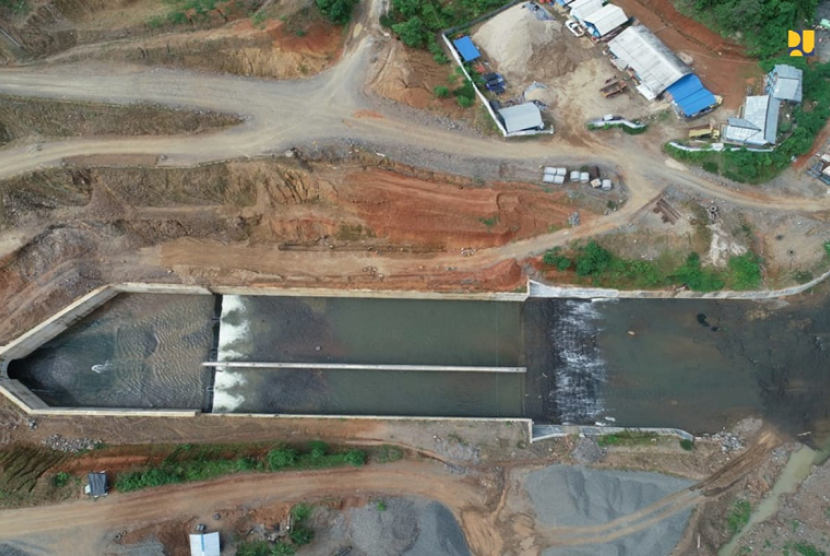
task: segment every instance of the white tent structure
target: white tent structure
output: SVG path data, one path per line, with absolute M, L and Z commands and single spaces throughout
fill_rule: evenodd
M 529 130 L 541 130 L 544 126 L 540 110 L 532 101 L 526 103 L 498 110 L 504 122 L 507 133 Z
M 624 67 L 632 68 L 640 82 L 637 90 L 647 98 L 652 101 L 670 86 L 686 75 L 692 73 L 691 68 L 681 60 L 661 41 L 647 29 L 639 24 L 626 29 L 616 37 L 609 42 L 609 49 Z
M 211 532 L 213 533 L 195 534 L 190 534 L 190 548 L 192 556 L 220 556 L 220 537 L 218 532 Z

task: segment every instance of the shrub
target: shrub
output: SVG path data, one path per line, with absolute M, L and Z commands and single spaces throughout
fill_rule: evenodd
M 681 439 L 679 443 L 681 448 L 684 450 L 689 451 L 693 450 L 694 446 L 694 444 L 692 440 L 686 439 Z
M 236 556 L 272 556 L 272 549 L 270 544 L 266 541 L 254 541 L 252 542 L 242 542 L 237 547 Z
M 299 546 L 310 544 L 313 540 L 314 536 L 314 531 L 303 525 L 295 525 L 290 532 L 289 535 L 293 543 Z
M 437 86 L 433 89 L 434 95 L 440 98 L 445 98 L 449 96 L 450 92 L 449 88 L 445 86 Z
M 296 465 L 298 455 L 296 451 L 291 449 L 274 449 L 268 452 L 267 457 L 268 464 L 270 469 L 277 469 Z
M 474 99 L 471 97 L 463 96 L 459 96 L 456 98 L 457 104 L 463 108 L 466 108 L 471 107 L 474 103 Z
M 72 476 L 66 472 L 60 472 L 54 475 L 52 479 L 52 483 L 55 488 L 61 488 L 67 485 Z
M 354 7 L 357 3 L 357 0 L 316 0 L 316 4 L 319 10 L 334 24 L 343 25 L 349 22 Z
M 309 518 L 312 512 L 313 508 L 309 505 L 305 503 L 301 503 L 291 507 L 290 514 L 296 523 L 302 522 Z
M 588 276 L 601 274 L 607 269 L 612 260 L 611 253 L 605 249 L 599 246 L 596 242 L 592 240 L 582 249 L 576 261 L 577 274 L 581 276 Z
M 717 174 L 719 169 L 717 162 L 711 161 L 705 161 L 702 166 L 705 171 L 715 174 Z
M 728 266 L 733 288 L 740 290 L 746 290 L 755 289 L 760 286 L 761 280 L 761 271 L 760 267 L 761 259 L 750 252 L 743 255 L 731 257 L 728 262 Z
M 296 549 L 291 545 L 285 542 L 281 541 L 274 545 L 271 549 L 270 556 L 292 556 L 296 553 Z
M 361 450 L 352 450 L 347 452 L 344 459 L 346 463 L 352 466 L 358 467 L 364 465 L 366 462 L 366 453 Z
M 318 440 L 310 442 L 310 452 L 313 459 L 320 459 L 324 457 L 328 452 L 329 447 L 326 443 Z
M 388 445 L 383 445 L 377 452 L 375 459 L 378 463 L 385 463 L 397 461 L 403 458 L 404 453 L 400 448 Z

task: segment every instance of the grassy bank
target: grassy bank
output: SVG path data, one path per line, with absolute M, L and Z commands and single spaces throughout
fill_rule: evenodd
M 681 265 L 668 269 L 651 261 L 626 259 L 610 252 L 594 241 L 589 241 L 586 245 L 565 250 L 558 247 L 548 251 L 543 258 L 544 263 L 561 272 L 575 273 L 575 283 L 623 289 L 651 289 L 683 285 L 695 291 L 708 292 L 728 288 L 734 290 L 756 290 L 761 284 L 761 259 L 752 253 L 730 257 L 726 269 L 722 270 L 703 266 L 697 253 L 690 252 Z
M 262 447 L 219 445 L 179 445 L 159 463 L 142 469 L 118 474 L 115 484 L 117 490 L 127 492 L 150 487 L 211 479 L 224 475 L 242 472 L 270 472 L 292 470 L 302 470 L 365 465 L 369 454 L 365 451 L 353 449 L 345 451 L 332 450 L 326 443 L 314 441 L 301 447 L 280 445 L 265 451 Z M 393 461 L 386 448 L 380 461 Z M 402 457 L 402 453 L 397 451 L 398 458 Z

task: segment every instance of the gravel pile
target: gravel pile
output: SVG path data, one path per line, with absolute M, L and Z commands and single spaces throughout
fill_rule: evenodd
M 43 439 L 42 444 L 54 450 L 65 452 L 77 452 L 95 449 L 96 445 L 102 444 L 101 440 L 97 441 L 89 438 L 77 438 L 73 439 L 62 437 L 59 433 Z
M 352 556 L 470 556 L 463 533 L 451 513 L 442 504 L 418 498 L 390 498 L 385 500 L 385 506 L 382 510 L 375 504 L 349 510 L 346 520 L 350 525 L 348 535 L 350 544 L 353 548 Z
M 637 511 L 673 493 L 688 487 L 694 482 L 654 473 L 597 470 L 579 466 L 554 465 L 530 474 L 525 483 L 540 522 L 545 525 L 583 527 L 603 524 Z M 691 513 L 688 509 L 647 527 L 643 530 L 610 543 L 548 549 L 542 552 L 543 556 L 663 556 L 670 554 L 682 534 Z

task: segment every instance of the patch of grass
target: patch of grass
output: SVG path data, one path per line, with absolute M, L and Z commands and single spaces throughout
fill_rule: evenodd
M 379 463 L 389 463 L 401 460 L 404 455 L 403 450 L 397 447 L 388 445 L 383 445 L 374 454 L 373 460 Z
M 141 470 L 119 474 L 116 480 L 116 487 L 119 491 L 126 492 L 150 487 L 211 479 L 223 475 L 241 472 L 253 472 L 276 471 L 291 469 L 315 469 L 346 466 L 360 466 L 366 463 L 366 455 L 365 451 L 353 449 L 345 452 L 328 453 L 328 447 L 321 443 L 314 443 L 308 452 L 301 452 L 294 448 L 280 447 L 273 448 L 263 456 L 241 453 L 239 447 L 234 454 L 227 446 L 217 445 L 201 445 L 196 448 L 187 445 L 179 446 L 160 463 Z M 323 454 L 320 453 L 322 446 L 326 446 Z
M 733 536 L 743 529 L 749 521 L 751 513 L 751 506 L 749 502 L 745 500 L 736 500 L 733 505 L 732 509 L 727 513 L 726 520 L 727 529 Z
M 376 503 L 376 507 L 379 512 L 383 512 L 387 510 L 387 505 L 385 501 L 384 500 L 380 500 Z
M 494 216 L 487 218 L 481 217 L 483 218 L 479 218 L 479 222 L 480 222 L 486 226 L 487 228 L 491 228 L 497 224 L 498 224 L 499 220 L 498 214 Z
M 599 436 L 597 439 L 597 444 L 602 447 L 617 446 L 629 446 L 648 445 L 659 437 L 656 433 L 633 431 L 623 431 L 618 433 Z
M 692 440 L 686 439 L 681 439 L 679 442 L 680 447 L 684 450 L 688 451 L 692 451 L 694 448 L 694 443 Z
M 823 551 L 811 544 L 804 542 L 797 542 L 793 543 L 790 543 L 785 547 L 795 551 L 795 553 L 801 556 L 827 556 L 826 552 Z
M 728 280 L 731 287 L 736 290 L 750 290 L 757 289 L 761 283 L 761 259 L 753 253 L 749 252 L 743 255 L 729 257 L 728 266 Z

